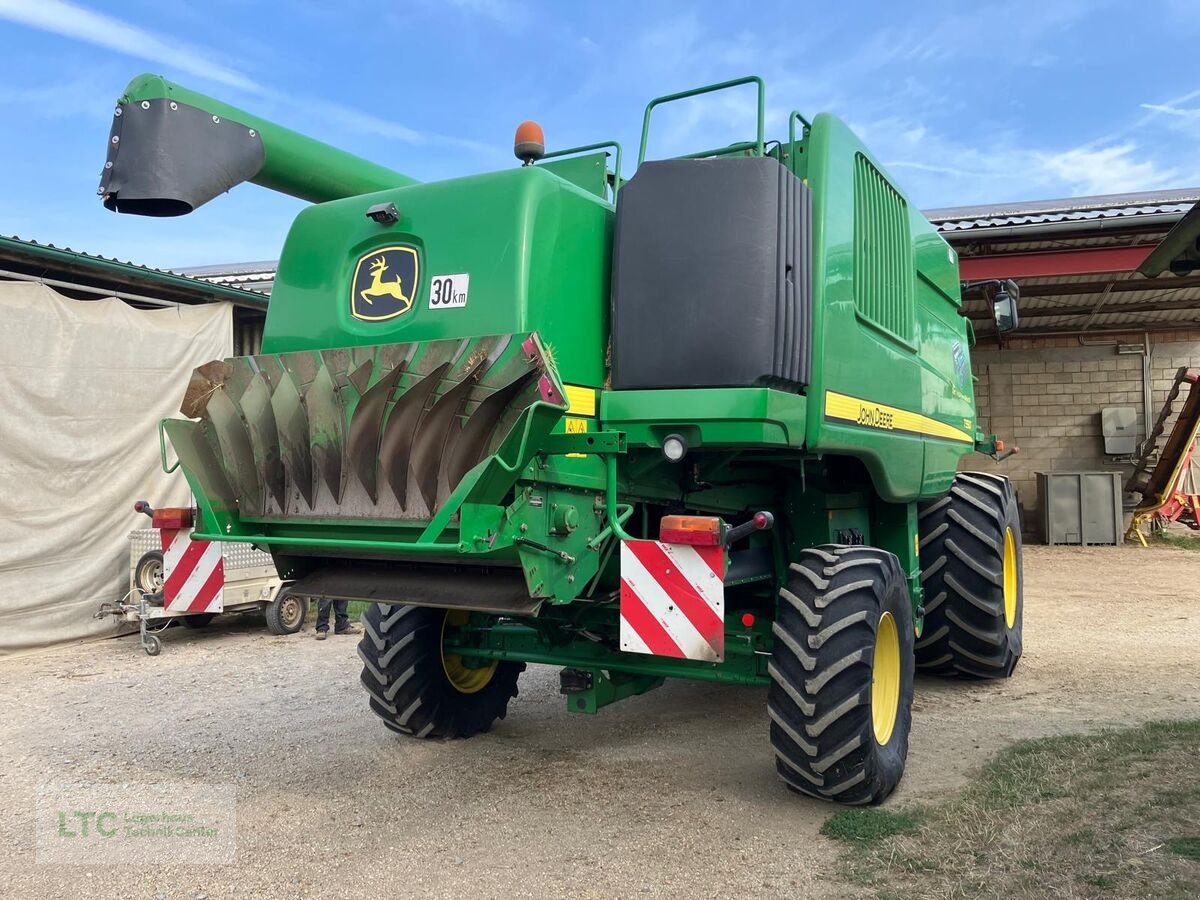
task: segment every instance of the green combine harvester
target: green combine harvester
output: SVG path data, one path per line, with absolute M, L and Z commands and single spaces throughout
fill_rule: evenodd
M 915 669 L 983 678 L 1010 676 L 1021 654 L 1022 582 L 1017 500 L 1007 478 L 956 472 L 964 453 L 1006 454 L 977 424 L 956 254 L 894 185 L 876 159 L 837 117 L 790 115 L 787 140 L 766 140 L 763 81 L 750 77 L 658 98 L 646 108 L 636 174 L 623 179 L 620 146 L 604 143 L 547 153 L 535 123 L 517 129 L 516 165 L 501 171 L 424 184 L 163 80 L 141 75 L 118 100 L 100 192 L 109 210 L 152 216 L 184 215 L 245 180 L 313 202 L 297 216 L 282 251 L 259 355 L 210 362 L 194 371 L 178 418 L 162 423 L 197 499 L 196 540 L 247 542 L 270 552 L 294 595 L 368 601 L 360 652 L 369 705 L 391 731 L 422 738 L 472 737 L 504 717 L 527 663 L 558 666 L 569 710 L 588 713 L 676 678 L 768 687 L 766 720 L 782 779 L 797 792 L 840 803 L 879 803 L 900 781 L 907 752 Z M 757 93 L 757 133 L 744 142 L 661 161 L 645 159 L 652 115 L 661 105 L 740 85 Z M 1016 325 L 1015 285 L 988 285 L 1000 332 Z

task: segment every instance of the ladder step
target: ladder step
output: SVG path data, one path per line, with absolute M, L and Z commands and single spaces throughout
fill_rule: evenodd
M 1190 381 L 1188 367 L 1184 366 L 1177 369 L 1172 385 L 1162 406 L 1153 427 L 1149 432 L 1140 456 L 1125 484 L 1125 491 L 1130 492 L 1143 492 L 1149 480 L 1140 476 L 1149 474 L 1157 464 L 1158 443 L 1165 429 L 1166 422 L 1174 412 L 1174 403 L 1178 399 L 1183 382 Z

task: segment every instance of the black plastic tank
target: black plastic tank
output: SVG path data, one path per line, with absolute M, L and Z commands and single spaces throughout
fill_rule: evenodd
M 644 162 L 620 193 L 617 206 L 612 293 L 613 388 L 620 389 L 719 387 L 766 385 L 797 391 L 808 383 L 811 363 L 811 197 L 809 187 L 769 156 Z

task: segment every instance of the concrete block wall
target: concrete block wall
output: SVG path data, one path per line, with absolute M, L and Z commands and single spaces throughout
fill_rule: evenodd
M 1117 354 L 1117 344 L 1141 345 L 1143 334 L 1090 336 L 1086 345 L 1075 337 L 1009 340 L 1004 348 L 982 345 L 971 351 L 980 426 L 1022 450 L 999 465 L 980 453 L 964 457 L 959 468 L 1006 473 L 1017 485 L 1026 536 L 1035 540 L 1041 538 L 1041 514 L 1037 501 L 1036 473 L 1042 471 L 1118 471 L 1124 480 L 1133 466 L 1105 455 L 1101 431 L 1101 409 L 1110 406 L 1128 406 L 1136 409 L 1139 444 L 1146 435 L 1143 394 L 1144 367 L 1142 354 Z M 1180 365 L 1200 369 L 1200 329 L 1151 334 L 1150 375 L 1151 393 L 1150 424 L 1154 422 Z M 1173 418 L 1163 433 L 1168 435 Z

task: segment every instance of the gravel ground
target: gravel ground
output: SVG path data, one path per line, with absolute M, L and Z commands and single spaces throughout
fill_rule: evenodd
M 837 876 L 837 848 L 816 833 L 831 807 L 790 795 L 773 774 L 763 690 L 675 682 L 587 717 L 566 713 L 554 669 L 531 668 L 506 719 L 489 734 L 469 741 L 419 742 L 394 737 L 368 713 L 353 638 L 271 637 L 253 620 L 218 622 L 203 633 L 171 628 L 158 658 L 146 658 L 133 639 L 112 640 L 0 663 L 0 838 L 0 894 L 9 897 L 79 896 L 175 898 L 460 895 L 491 897 L 734 896 L 852 896 Z M 901 803 L 952 794 L 997 749 L 1020 738 L 1170 717 L 1200 717 L 1200 674 L 1194 649 L 1200 642 L 1200 553 L 1170 549 L 1030 547 L 1026 555 L 1025 657 L 1011 681 L 981 685 L 919 679 L 907 776 L 895 798 Z M 219 867 L 166 858 L 156 865 L 51 865 L 37 862 L 33 818 L 39 785 L 66 778 L 77 781 L 233 784 L 237 793 L 237 863 Z

